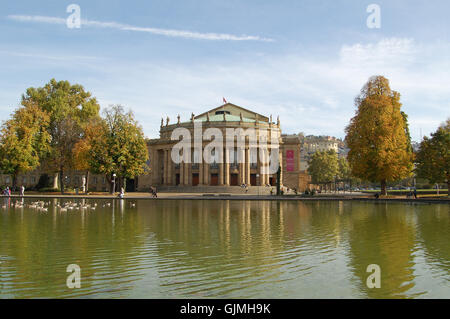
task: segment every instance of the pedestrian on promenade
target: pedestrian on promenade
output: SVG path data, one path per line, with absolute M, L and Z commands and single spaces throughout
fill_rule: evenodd
M 124 189 L 125 188 L 121 187 L 121 190 L 119 194 L 119 198 L 123 199 L 124 197 Z
M 24 195 L 25 187 L 22 185 L 20 189 L 20 196 L 23 197 Z
M 157 197 L 156 189 L 152 187 L 150 187 L 150 192 L 153 198 Z
M 414 192 L 413 195 L 414 193 L 414 198 L 417 199 L 417 190 L 418 189 L 414 188 Z

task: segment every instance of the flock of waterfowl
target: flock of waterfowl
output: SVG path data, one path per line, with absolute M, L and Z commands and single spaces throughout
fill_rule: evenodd
M 3 204 L 1 209 L 7 209 L 8 207 L 13 208 L 21 209 L 22 208 L 27 208 L 34 209 L 41 212 L 48 212 L 48 209 L 51 203 L 50 201 L 37 201 L 29 203 L 25 203 L 17 200 L 9 205 Z M 74 210 L 91 211 L 95 210 L 99 204 L 96 203 L 92 204 L 80 203 L 68 201 L 62 204 L 58 202 L 55 206 L 60 212 L 65 212 Z M 107 207 L 111 207 L 111 203 L 107 202 L 102 205 L 103 208 Z M 130 203 L 130 207 L 135 207 L 135 203 Z

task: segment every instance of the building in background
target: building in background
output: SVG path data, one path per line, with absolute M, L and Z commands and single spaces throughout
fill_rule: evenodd
M 300 160 L 301 164 L 300 166 L 302 171 L 307 171 L 308 167 L 308 162 L 313 154 L 318 151 L 328 151 L 332 150 L 336 152 L 339 157 L 346 157 L 349 150 L 346 146 L 344 140 L 331 136 L 317 136 L 311 135 L 305 136 L 302 134 L 298 134 L 300 141 L 301 139 L 302 148 Z

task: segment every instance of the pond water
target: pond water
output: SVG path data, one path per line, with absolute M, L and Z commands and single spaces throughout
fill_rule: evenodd
M 15 205 L 15 199 L 2 199 L 0 211 L 0 298 L 80 297 L 85 298 L 450 298 L 450 204 L 383 203 L 340 201 L 248 201 L 224 200 L 76 200 L 76 206 L 67 200 L 43 199 L 43 208 L 29 199 Z M 66 286 L 68 264 L 80 265 L 81 287 L 70 289 Z M 380 266 L 380 288 L 368 288 L 366 282 L 371 273 L 366 270 L 371 263 Z

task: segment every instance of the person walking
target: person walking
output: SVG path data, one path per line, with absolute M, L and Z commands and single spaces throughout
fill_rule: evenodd
M 157 197 L 156 190 L 156 188 L 150 187 L 150 192 L 153 198 Z
M 413 194 L 415 199 L 417 199 L 417 190 L 415 187 L 414 190 Z

